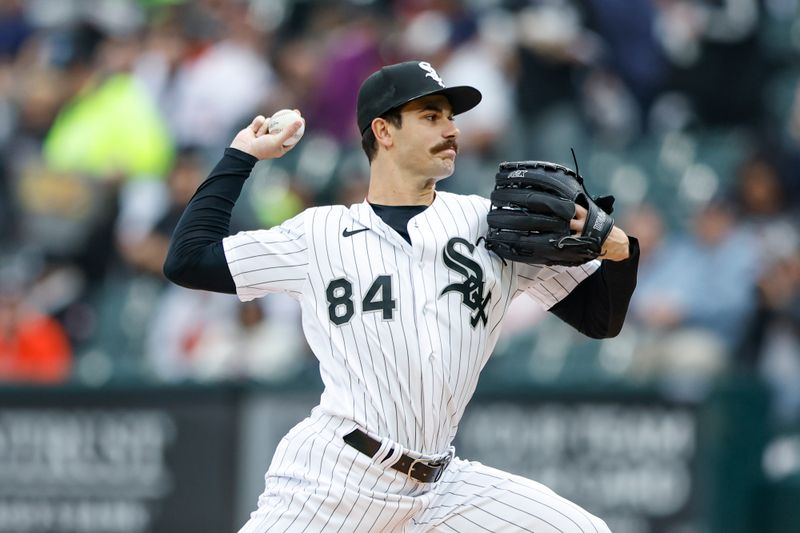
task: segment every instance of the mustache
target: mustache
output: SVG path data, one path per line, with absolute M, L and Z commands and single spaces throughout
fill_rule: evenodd
M 458 143 L 454 140 L 448 140 L 434 146 L 431 150 L 431 153 L 435 154 L 445 150 L 452 149 L 458 154 Z

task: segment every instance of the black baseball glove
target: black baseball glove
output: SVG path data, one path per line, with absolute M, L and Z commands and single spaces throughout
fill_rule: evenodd
M 496 186 L 491 195 L 492 208 L 488 214 L 489 229 L 485 240 L 487 248 L 507 260 L 543 265 L 580 265 L 600 256 L 603 243 L 613 227 L 614 222 L 610 215 L 613 210 L 614 196 L 591 198 L 585 188 L 582 177 L 572 169 L 553 163 L 538 161 L 501 162 L 496 178 Z M 575 204 L 583 206 L 588 212 L 586 224 L 581 235 L 573 235 L 568 225 L 575 214 Z

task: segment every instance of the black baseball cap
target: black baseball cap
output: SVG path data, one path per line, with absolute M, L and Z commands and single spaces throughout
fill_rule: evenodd
M 443 95 L 448 99 L 455 115 L 466 111 L 476 106 L 482 98 L 480 91 L 470 86 L 461 86 L 447 87 L 430 64 L 423 61 L 409 61 L 383 67 L 368 77 L 362 84 L 358 94 L 357 105 L 357 118 L 359 130 L 362 135 L 370 126 L 373 120 L 389 111 L 418 98 L 431 95 Z

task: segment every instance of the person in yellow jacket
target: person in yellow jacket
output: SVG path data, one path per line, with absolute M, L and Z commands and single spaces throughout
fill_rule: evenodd
M 92 80 L 59 113 L 45 139 L 43 150 L 44 160 L 49 169 L 58 172 L 74 172 L 102 178 L 116 177 L 135 178 L 163 178 L 170 169 L 174 153 L 173 143 L 165 121 L 147 92 L 131 74 L 123 72 L 113 74 L 99 82 Z

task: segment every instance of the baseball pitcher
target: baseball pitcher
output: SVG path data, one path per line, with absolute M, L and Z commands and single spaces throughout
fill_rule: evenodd
M 356 205 L 313 207 L 274 228 L 229 235 L 229 215 L 256 161 L 280 157 L 294 146 L 290 141 L 305 124 L 299 117 L 277 134 L 268 132 L 267 120 L 260 115 L 236 135 L 225 154 L 187 206 L 174 235 L 164 269 L 168 279 L 185 287 L 236 294 L 244 301 L 283 291 L 300 302 L 304 333 L 318 361 L 325 388 L 317 407 L 281 440 L 265 477 L 265 489 L 242 532 L 531 531 L 538 533 L 609 533 L 605 522 L 539 483 L 458 457 L 451 444 L 482 369 L 496 344 L 505 312 L 514 298 L 525 292 L 582 333 L 595 338 L 613 337 L 620 331 L 636 281 L 639 245 L 612 222 L 610 200 L 588 197 L 579 172 L 542 162 L 503 163 L 492 199 L 436 192 L 436 182 L 454 173 L 460 134 L 453 117 L 479 104 L 481 92 L 470 86 L 447 87 L 430 63 L 413 61 L 387 66 L 372 74 L 359 89 L 356 118 L 370 166 L 368 198 Z

